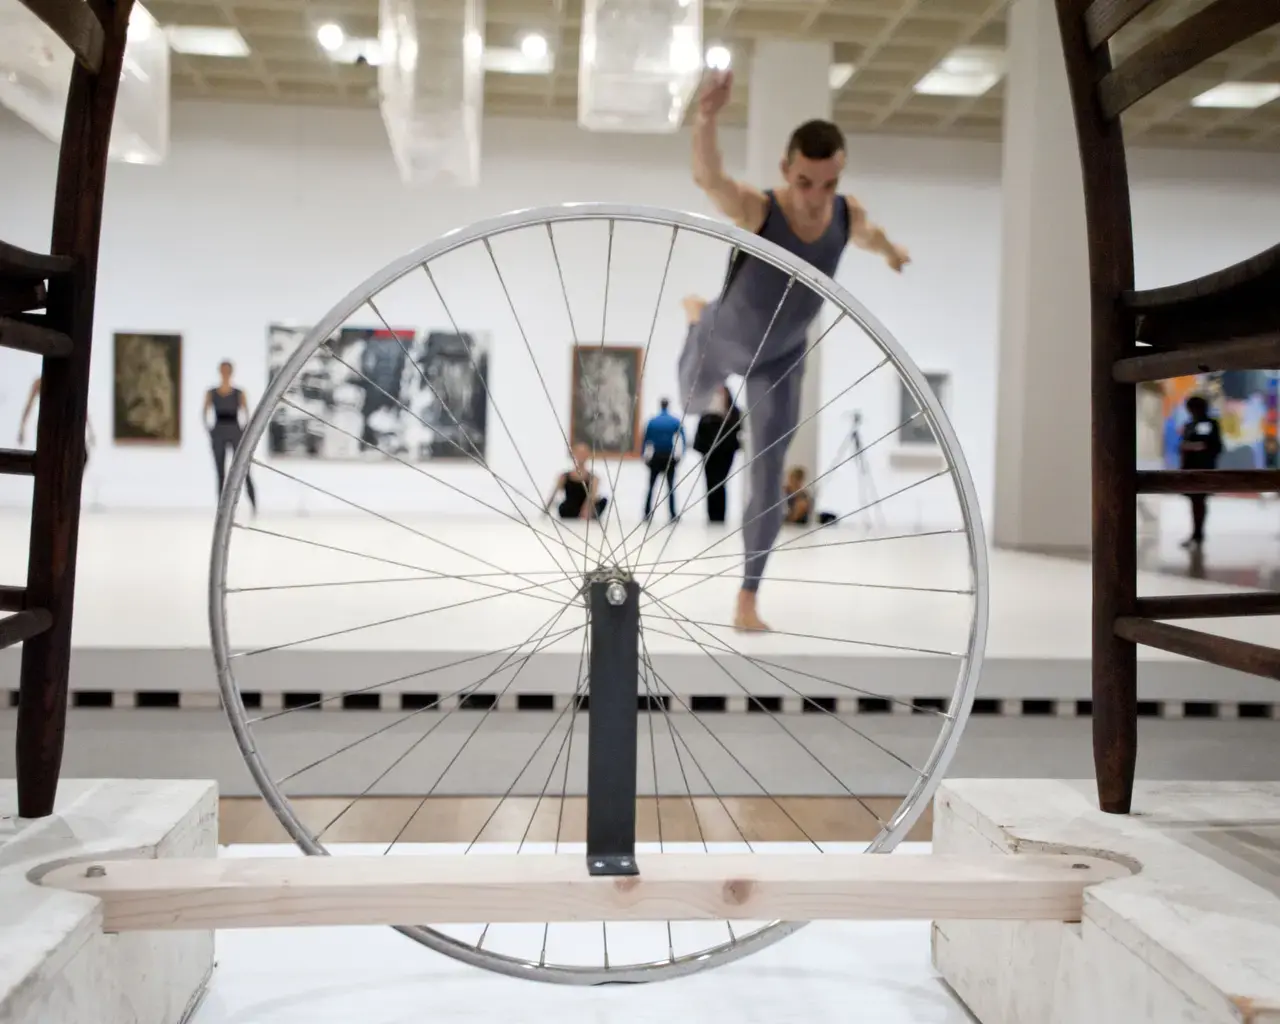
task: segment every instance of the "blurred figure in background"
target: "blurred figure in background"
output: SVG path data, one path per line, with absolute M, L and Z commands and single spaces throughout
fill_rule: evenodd
M 722 387 L 707 412 L 700 417 L 695 433 L 693 448 L 703 456 L 702 466 L 706 485 L 708 522 L 715 524 L 725 523 L 727 503 L 724 485 L 740 446 L 741 412 L 735 404 L 728 387 Z
M 1202 396 L 1192 395 L 1185 403 L 1190 419 L 1184 428 L 1180 444 L 1181 468 L 1185 470 L 1208 470 L 1215 469 L 1223 447 L 1219 423 L 1210 414 L 1208 402 Z M 1185 548 L 1198 550 L 1204 543 L 1204 528 L 1207 512 L 1207 494 L 1187 494 L 1191 505 L 1193 527 L 1191 536 L 1181 545 Z

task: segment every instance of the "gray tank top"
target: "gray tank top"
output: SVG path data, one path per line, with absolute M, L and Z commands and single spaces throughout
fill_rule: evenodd
M 210 391 L 216 423 L 238 423 L 241 391 L 237 388 L 233 388 L 228 394 L 222 394 L 215 388 Z
M 739 253 L 730 265 L 722 298 L 710 304 L 703 315 L 712 314 L 711 328 L 716 338 L 733 339 L 735 346 L 745 349 L 748 364 L 768 331 L 754 365 L 759 367 L 781 358 L 794 358 L 806 341 L 808 328 L 821 309 L 824 299 L 797 280 L 780 306 L 790 275 L 758 259 Z M 827 275 L 834 276 L 849 240 L 849 217 L 846 197 L 836 196 L 831 222 L 820 237 L 808 243 L 793 232 L 772 190 L 768 190 L 766 217 L 757 234 L 793 253 Z M 745 373 L 749 365 L 744 365 L 730 372 Z

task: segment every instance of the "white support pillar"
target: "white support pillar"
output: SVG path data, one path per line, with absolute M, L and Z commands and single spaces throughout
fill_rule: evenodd
M 790 133 L 803 122 L 815 118 L 830 119 L 833 114 L 829 79 L 832 50 L 831 43 L 769 39 L 756 41 L 749 76 L 747 151 L 747 178 L 759 188 L 774 187 L 781 183 L 779 168 Z M 790 445 L 788 463 L 803 466 L 810 478 L 818 473 L 818 421 L 816 416 L 797 430 Z M 800 418 L 802 422 L 814 415 L 821 402 L 820 384 L 821 349 L 811 350 L 807 358 Z M 811 330 L 810 346 L 817 335 Z
M 997 546 L 1051 552 L 1088 550 L 1091 538 L 1090 487 L 1090 321 L 1086 231 L 1080 163 L 1053 0 L 1013 0 L 1009 14 L 1003 161 L 1003 238 L 993 541 Z

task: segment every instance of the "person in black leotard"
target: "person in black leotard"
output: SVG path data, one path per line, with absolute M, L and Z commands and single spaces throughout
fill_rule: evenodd
M 564 497 L 556 509 L 561 519 L 586 519 L 593 514 L 596 519 L 602 515 L 609 499 L 598 495 L 598 478 L 587 469 L 587 461 L 590 455 L 590 450 L 584 443 L 573 446 L 574 468 L 560 475 L 544 509 L 549 513 L 559 494 L 563 491 Z
M 203 414 L 206 418 L 212 409 L 214 416 L 212 424 L 207 426 L 211 438 L 218 483 L 218 494 L 221 495 L 225 482 L 226 463 L 234 454 L 243 434 L 240 416 L 242 409 L 248 417 L 247 400 L 243 391 L 232 384 L 233 365 L 225 359 L 219 366 L 220 384 L 206 393 Z M 252 509 L 256 514 L 256 498 L 251 476 L 246 476 L 246 489 Z

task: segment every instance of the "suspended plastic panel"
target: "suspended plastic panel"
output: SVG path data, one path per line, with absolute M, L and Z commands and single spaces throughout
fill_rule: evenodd
M 484 0 L 380 0 L 379 53 L 379 108 L 401 178 L 407 185 L 447 184 L 472 187 L 479 183 L 484 74 Z
M 578 123 L 587 130 L 646 133 L 671 133 L 680 127 L 702 72 L 702 0 L 585 0 L 580 52 Z
M 0 102 L 55 143 L 60 142 L 73 63 L 72 51 L 44 23 L 17 0 L 0 0 Z M 109 150 L 109 160 L 142 164 L 160 164 L 167 156 L 169 145 L 170 82 L 170 51 L 165 35 L 153 16 L 143 7 L 135 4 L 132 11 Z

